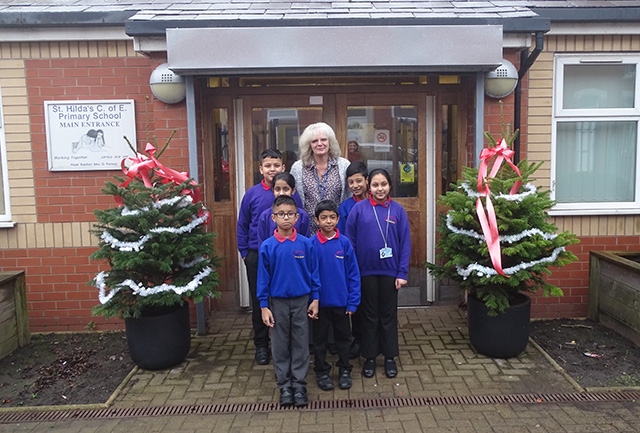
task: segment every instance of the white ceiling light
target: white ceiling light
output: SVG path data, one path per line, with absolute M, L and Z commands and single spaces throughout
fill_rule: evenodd
M 186 87 L 184 78 L 176 74 L 168 68 L 168 63 L 163 63 L 157 67 L 152 73 L 150 77 L 150 85 L 152 92 L 156 98 L 165 103 L 170 104 L 178 103 L 184 99 L 186 95 Z
M 516 87 L 518 82 L 518 72 L 514 65 L 509 61 L 503 58 L 502 64 L 492 71 L 487 72 L 484 83 L 485 83 L 485 94 L 490 97 L 498 99 L 504 98 L 512 93 Z

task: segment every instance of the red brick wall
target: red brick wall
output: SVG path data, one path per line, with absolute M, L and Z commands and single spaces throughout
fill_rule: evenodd
M 153 98 L 149 85 L 149 77 L 155 66 L 162 62 L 140 57 L 73 59 L 25 60 L 26 69 L 35 184 L 37 218 L 39 223 L 94 222 L 93 209 L 113 206 L 113 199 L 100 193 L 105 181 L 120 173 L 116 171 L 56 172 L 48 171 L 44 111 L 44 101 L 59 100 L 100 100 L 133 99 L 135 103 L 137 146 L 140 151 L 157 136 L 157 148 L 163 147 L 173 130 L 177 130 L 168 149 L 161 157 L 163 164 L 180 171 L 188 171 L 188 159 L 185 103 L 167 105 Z M 89 257 L 96 247 L 70 248 L 51 248 L 0 250 L 0 261 L 4 270 L 26 270 L 27 296 L 31 331 L 56 331 L 81 330 L 91 322 L 95 322 L 98 330 L 122 327 L 121 320 L 107 320 L 91 316 L 91 308 L 98 303 L 97 289 L 86 284 L 106 265 L 90 261 Z
M 579 258 L 576 262 L 561 268 L 551 268 L 552 274 L 546 281 L 563 289 L 564 297 L 543 297 L 540 292 L 532 296 L 532 316 L 536 318 L 581 317 L 586 317 L 588 309 L 589 255 L 591 250 L 606 251 L 640 251 L 640 237 L 636 236 L 597 237 L 595 236 L 579 237 L 580 243 L 568 248 Z
M 157 137 L 159 148 L 163 146 L 173 130 L 177 130 L 167 151 L 162 158 L 163 164 L 181 171 L 188 171 L 188 159 L 185 103 L 167 105 L 153 98 L 149 85 L 149 76 L 158 62 L 153 63 L 150 59 L 138 57 L 124 58 L 107 58 L 26 60 L 26 67 L 36 192 L 36 202 L 39 222 L 44 223 L 94 221 L 93 210 L 97 207 L 103 208 L 111 204 L 111 198 L 100 194 L 106 180 L 119 173 L 114 171 L 48 172 L 44 110 L 44 101 L 61 100 L 100 100 L 133 99 L 135 103 L 137 145 L 139 150 L 144 150 L 146 142 L 153 142 L 153 138 Z
M 98 266 L 89 260 L 89 256 L 96 248 L 40 248 L 26 250 L 8 249 L 0 250 L 0 258 L 4 270 L 25 270 L 27 291 L 27 300 L 30 330 L 34 332 L 80 330 L 93 321 L 99 324 L 99 329 L 112 329 L 119 326 L 120 320 L 106 321 L 99 317 L 92 317 L 91 308 L 98 303 L 97 289 L 86 285 L 95 276 Z
M 0 250 L 0 259 L 4 270 L 26 270 L 27 295 L 31 332 L 82 330 L 91 322 L 95 322 L 97 330 L 122 328 L 122 321 L 115 319 L 107 320 L 91 315 L 91 308 L 98 304 L 97 289 L 86 284 L 100 271 L 98 264 L 89 260 L 89 256 L 96 248 L 42 248 L 26 250 Z M 622 236 L 620 237 L 581 237 L 579 244 L 571 246 L 571 250 L 578 257 L 578 261 L 562 268 L 552 269 L 552 275 L 547 281 L 564 289 L 564 296 L 543 298 L 540 292 L 532 296 L 532 316 L 536 318 L 577 317 L 587 317 L 589 266 L 589 251 L 594 250 L 617 250 L 640 251 L 640 238 L 635 236 Z M 192 310 L 192 323 L 195 319 L 195 314 Z

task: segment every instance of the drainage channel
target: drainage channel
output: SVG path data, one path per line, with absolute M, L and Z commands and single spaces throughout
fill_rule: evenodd
M 550 394 L 523 394 L 501 395 L 398 398 L 384 398 L 349 400 L 313 401 L 305 408 L 283 407 L 276 403 L 166 406 L 138 408 L 115 408 L 56 410 L 38 411 L 37 409 L 26 411 L 0 413 L 0 423 L 5 424 L 11 423 L 101 419 L 117 419 L 121 418 L 169 416 L 195 414 L 200 415 L 300 410 L 313 411 L 345 409 L 364 409 L 456 405 L 473 405 L 518 403 L 522 404 L 635 401 L 640 400 L 640 391 L 612 391 L 610 392 L 585 392 Z

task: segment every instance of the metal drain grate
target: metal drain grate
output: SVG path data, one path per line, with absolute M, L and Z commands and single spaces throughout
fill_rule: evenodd
M 84 419 L 107 419 L 197 414 L 201 415 L 216 414 L 305 410 L 363 409 L 454 405 L 472 405 L 518 403 L 524 404 L 635 401 L 640 400 L 640 391 L 615 391 L 611 392 L 591 392 L 548 394 L 524 394 L 502 395 L 405 398 L 385 398 L 350 400 L 312 401 L 304 410 L 291 407 L 282 407 L 276 403 L 201 405 L 150 407 L 140 408 L 118 408 L 57 410 L 37 411 L 39 410 L 0 413 L 0 423 L 6 424 L 11 423 L 57 421 Z

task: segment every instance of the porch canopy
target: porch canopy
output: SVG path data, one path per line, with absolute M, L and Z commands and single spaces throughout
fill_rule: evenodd
M 171 70 L 180 75 L 198 75 L 202 74 L 223 75 L 316 74 L 367 73 L 391 73 L 396 72 L 421 74 L 429 72 L 454 73 L 492 70 L 500 65 L 503 57 L 503 30 L 502 25 L 406 26 L 343 26 L 335 27 L 313 26 L 276 27 L 173 28 L 166 29 L 168 63 Z

